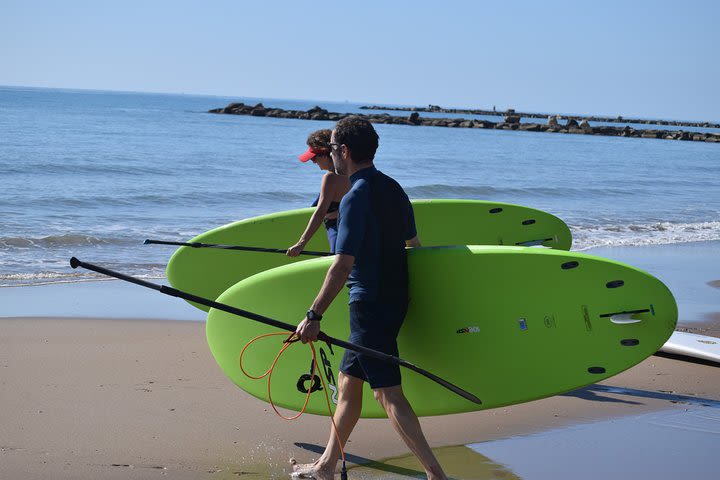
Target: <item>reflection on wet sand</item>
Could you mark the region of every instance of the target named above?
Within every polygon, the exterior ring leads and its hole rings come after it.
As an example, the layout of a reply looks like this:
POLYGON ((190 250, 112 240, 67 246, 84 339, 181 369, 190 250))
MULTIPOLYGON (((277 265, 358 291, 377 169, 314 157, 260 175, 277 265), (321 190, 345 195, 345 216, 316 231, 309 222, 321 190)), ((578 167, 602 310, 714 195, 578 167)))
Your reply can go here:
MULTIPOLYGON (((519 478, 506 468, 465 446, 454 446, 432 449, 450 479, 459 480, 479 480, 492 479, 511 480, 519 478)), ((387 480, 405 477, 412 478, 425 478, 425 474, 421 466, 415 457, 411 455, 392 458, 381 461, 376 461, 346 452, 346 461, 359 466, 349 469, 349 476, 354 479, 369 480, 387 480)), ((298 442, 295 445, 306 450, 320 454, 324 451, 322 446, 298 442)))
POLYGON ((469 445, 474 450, 509 468, 521 478, 551 478, 555 480, 573 480, 580 478, 587 480, 606 480, 610 478, 642 478, 665 479, 688 478, 716 478, 720 463, 720 458, 715 454, 720 438, 720 411, 714 408, 694 407, 690 409, 673 410, 586 424, 530 435, 469 445))

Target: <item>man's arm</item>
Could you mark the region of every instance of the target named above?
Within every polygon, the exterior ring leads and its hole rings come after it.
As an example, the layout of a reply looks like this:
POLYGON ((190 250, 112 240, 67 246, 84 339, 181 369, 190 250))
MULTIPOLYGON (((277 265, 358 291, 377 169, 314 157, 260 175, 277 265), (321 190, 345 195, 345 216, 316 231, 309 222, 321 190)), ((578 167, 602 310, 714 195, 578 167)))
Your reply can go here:
POLYGON ((408 230, 406 234, 405 241, 406 247, 419 247, 421 246, 417 231, 415 220, 414 211, 412 204, 406 196, 407 207, 408 223, 408 230))
MULTIPOLYGON (((310 308, 318 314, 323 315, 332 302, 341 290, 351 272, 355 260, 354 256, 343 254, 339 254, 334 257, 333 262, 327 273, 322 286, 315 300, 312 304, 310 308)), ((309 321, 305 316, 296 329, 296 333, 302 342, 315 341, 320 330, 320 321, 309 321)))

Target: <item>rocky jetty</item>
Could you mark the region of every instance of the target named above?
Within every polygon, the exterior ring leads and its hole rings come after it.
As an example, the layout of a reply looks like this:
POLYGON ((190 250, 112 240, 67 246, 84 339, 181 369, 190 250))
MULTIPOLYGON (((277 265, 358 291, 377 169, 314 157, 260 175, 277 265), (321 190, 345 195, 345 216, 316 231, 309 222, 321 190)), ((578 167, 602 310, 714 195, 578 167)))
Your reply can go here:
POLYGON ((565 120, 572 119, 586 120, 595 122, 612 123, 660 125, 673 126, 687 126, 701 128, 720 128, 720 124, 707 122, 701 122, 626 118, 622 116, 610 117, 597 116, 559 115, 544 113, 516 112, 513 108, 505 111, 474 109, 461 109, 445 108, 435 105, 428 105, 428 107, 399 107, 379 106, 375 105, 373 106, 361 106, 360 109, 371 110, 400 111, 441 113, 464 114, 491 116, 499 116, 518 115, 525 118, 543 118, 554 117, 565 120))
MULTIPOLYGON (((506 112, 502 122, 493 122, 485 120, 457 118, 441 118, 421 117, 419 112, 414 111, 407 116, 392 116, 388 113, 368 114, 358 114, 373 123, 456 128, 472 128, 577 134, 666 139, 720 143, 720 133, 698 132, 690 132, 679 130, 636 129, 629 126, 622 127, 608 126, 592 126, 589 118, 582 118, 580 122, 575 118, 566 118, 556 115, 544 115, 548 123, 520 123, 524 115, 510 111, 506 112), (561 124, 560 120, 565 120, 566 124, 561 124)), ((305 111, 268 108, 261 103, 254 105, 247 105, 243 103, 232 103, 225 107, 209 110, 209 113, 258 116, 265 117, 329 121, 337 121, 352 114, 331 112, 318 106, 305 111)))

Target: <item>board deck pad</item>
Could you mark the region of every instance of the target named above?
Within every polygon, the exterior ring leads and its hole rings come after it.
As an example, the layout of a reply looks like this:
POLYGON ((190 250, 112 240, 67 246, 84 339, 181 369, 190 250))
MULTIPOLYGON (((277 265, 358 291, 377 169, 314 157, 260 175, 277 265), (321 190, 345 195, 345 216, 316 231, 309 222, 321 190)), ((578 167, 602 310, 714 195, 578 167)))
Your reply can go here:
MULTIPOLYGON (((398 340, 400 357, 478 396, 484 402, 480 406, 456 395, 415 372, 401 368, 404 391, 419 416, 448 414, 522 403, 583 387, 624 371, 656 352, 673 332, 677 319, 677 306, 669 289, 653 276, 625 264, 580 253, 518 247, 484 246, 411 248, 408 257, 410 276, 410 306, 398 340)), ((320 258, 264 271, 231 287, 219 297, 219 301, 297 326, 317 293, 332 259, 320 258)), ((267 382, 248 379, 239 368, 238 360, 241 349, 255 336, 279 330, 211 308, 207 322, 207 337, 212 353, 223 371, 242 389, 267 402, 267 382)), ((298 411, 305 400, 305 392, 315 382, 310 377, 311 357, 309 347, 298 343, 288 349, 275 367, 271 385, 275 405, 298 411)), ((325 314, 320 328, 328 335, 346 341, 349 335, 347 288, 342 291, 325 314)), ((260 340, 249 348, 243 363, 250 374, 266 372, 283 343, 280 336, 260 340)), ((317 342, 320 373, 329 383, 329 395, 335 396, 339 366, 344 349, 317 342)), ((385 416, 369 388, 364 391, 362 417, 385 416)), ((327 406, 322 390, 312 392, 307 412, 328 415, 327 406)))
MULTIPOLYGON (((562 220, 546 212, 513 204, 473 200, 438 200, 412 200, 420 242, 425 246, 462 245, 540 245, 554 249, 569 250, 572 242, 570 230, 562 220)), ((306 256, 291 258, 281 254, 224 250, 209 248, 180 247, 171 257, 166 270, 167 277, 172 286, 205 298, 215 299, 225 290, 239 281, 264 270, 311 258, 306 256)), ((194 238, 189 242, 286 249, 295 244, 307 225, 314 208, 305 208, 266 215, 235 222, 209 231, 194 238)), ((310 251, 329 251, 327 236, 322 226, 305 247, 310 251)), ((193 303, 198 308, 207 311, 207 307, 193 303)))

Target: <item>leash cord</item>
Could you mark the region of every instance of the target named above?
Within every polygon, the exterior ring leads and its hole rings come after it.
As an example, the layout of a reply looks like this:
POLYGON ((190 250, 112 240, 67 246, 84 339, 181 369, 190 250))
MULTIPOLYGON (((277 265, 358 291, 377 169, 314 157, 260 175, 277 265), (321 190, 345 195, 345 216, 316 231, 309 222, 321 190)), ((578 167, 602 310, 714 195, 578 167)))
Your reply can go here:
MULTIPOLYGON (((252 375, 246 371, 243 365, 243 356, 250 345, 259 340, 268 337, 281 335, 286 336, 285 332, 277 332, 260 335, 254 338, 247 343, 242 350, 239 357, 239 366, 243 373, 249 378, 255 380, 259 380, 267 377, 267 384, 268 400, 276 414, 284 420, 296 420, 305 413, 312 392, 312 388, 308 388, 303 406, 299 413, 295 416, 287 417, 281 414, 275 405, 272 399, 271 388, 271 381, 273 372, 280 358, 287 348, 299 341, 294 332, 289 335, 283 342, 283 346, 279 351, 268 370, 261 375, 257 376, 252 375)), ((327 386, 322 374, 317 376, 319 376, 322 383, 329 414, 332 423, 333 431, 340 447, 342 462, 342 478, 347 478, 344 449, 334 418, 327 386)), ((312 354, 312 365, 310 375, 312 381, 315 377, 315 373, 317 368, 316 351, 313 342, 309 342, 312 354)))

